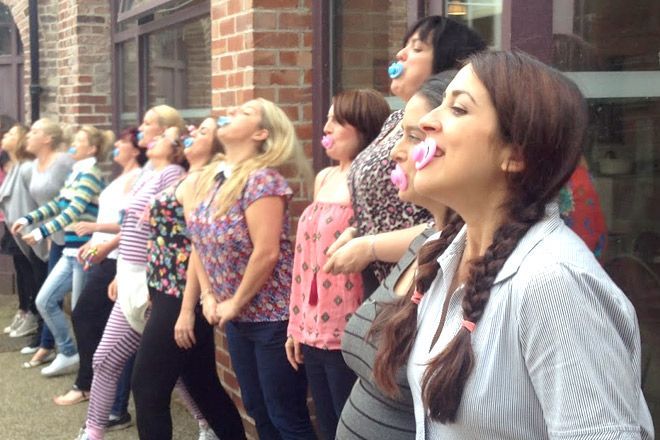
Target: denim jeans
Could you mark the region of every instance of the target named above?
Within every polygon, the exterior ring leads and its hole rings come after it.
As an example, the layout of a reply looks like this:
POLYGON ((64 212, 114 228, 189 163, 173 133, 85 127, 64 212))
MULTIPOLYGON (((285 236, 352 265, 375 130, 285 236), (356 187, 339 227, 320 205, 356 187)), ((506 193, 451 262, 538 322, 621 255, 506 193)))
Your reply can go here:
MULTIPOLYGON (((48 327, 44 322, 43 318, 39 314, 39 325, 37 333, 34 340, 28 345, 33 346, 38 346, 47 349, 55 349, 55 341, 52 333, 48 327)), ((55 242, 51 242, 48 260, 47 274, 50 274, 62 255, 64 247, 63 245, 59 245, 55 242)), ((40 289, 46 279, 43 279, 37 288, 40 289)))
POLYGON ((72 292, 71 304, 73 309, 81 292, 86 274, 83 270, 82 265, 72 256, 62 256, 48 276, 38 293, 36 300, 36 306, 49 329, 53 334, 59 353, 69 357, 76 354, 77 350, 65 315, 60 305, 65 295, 70 291, 72 292))
POLYGON ((334 440, 336 436, 336 431, 341 413, 356 380, 356 375, 344 362, 341 350, 325 350, 303 344, 300 345, 304 359, 305 370, 315 404, 317 418, 323 440, 334 440))
POLYGON ((226 327, 226 334, 233 367, 238 380, 246 411, 254 419, 260 440, 294 439, 299 440, 316 438, 309 416, 306 404, 307 386, 304 369, 300 368, 297 372, 291 367, 287 360, 284 346, 288 321, 275 322, 229 322, 226 327))

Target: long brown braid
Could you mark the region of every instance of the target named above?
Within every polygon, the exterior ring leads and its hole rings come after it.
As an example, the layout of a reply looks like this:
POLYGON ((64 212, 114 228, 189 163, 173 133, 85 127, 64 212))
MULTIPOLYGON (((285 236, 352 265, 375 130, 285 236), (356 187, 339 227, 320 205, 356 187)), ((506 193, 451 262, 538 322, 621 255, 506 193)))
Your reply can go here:
MULTIPOLYGON (((525 167, 520 173, 508 173, 509 198, 502 208, 507 215, 505 221, 495 232, 492 243, 483 255, 471 261, 462 304, 464 319, 476 324, 482 317, 490 296, 490 291, 499 271, 527 231, 544 216, 546 204, 552 200, 570 176, 580 157, 587 119, 584 99, 576 86, 557 71, 520 52, 490 52, 470 57, 467 62, 488 91, 497 114, 500 136, 523 160, 525 167)), ((474 355, 471 340, 471 332, 462 327, 445 349, 429 363, 422 378, 422 397, 432 419, 445 423, 455 422, 466 382, 474 366, 474 355)), ((381 311, 389 320, 378 328, 381 339, 375 361, 374 376, 377 384, 390 395, 395 389, 394 377, 397 370, 406 364, 414 343, 417 325, 417 305, 410 300, 412 289, 407 296, 381 311)), ((438 271, 437 257, 442 254, 455 237, 462 224, 456 217, 447 226, 438 240, 426 244, 419 250, 415 288, 422 294, 427 292, 438 271)))

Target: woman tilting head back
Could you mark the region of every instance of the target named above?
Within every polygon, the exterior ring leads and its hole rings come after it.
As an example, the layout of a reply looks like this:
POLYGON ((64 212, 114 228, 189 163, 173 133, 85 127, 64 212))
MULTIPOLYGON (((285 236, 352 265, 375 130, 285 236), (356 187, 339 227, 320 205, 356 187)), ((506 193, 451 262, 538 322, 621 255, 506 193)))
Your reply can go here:
POLYGON ((447 89, 443 104, 422 118, 419 126, 427 133, 427 147, 413 182, 415 190, 455 210, 458 215, 444 228, 440 237, 425 244, 418 255, 418 275, 407 297, 387 312, 393 316, 381 333, 382 339, 374 376, 384 389, 391 389, 394 371, 405 364, 415 403, 418 438, 546 438, 575 431, 619 433, 640 429, 646 410, 639 407, 639 342, 634 311, 620 290, 609 279, 583 242, 562 223, 554 197, 570 176, 578 160, 587 122, 584 100, 577 87, 558 72, 522 53, 497 52, 472 56, 447 89), (608 401, 608 411, 595 411, 608 401), (608 354, 607 366, 602 359, 603 351, 608 354), (573 404, 582 408, 576 414, 573 404))

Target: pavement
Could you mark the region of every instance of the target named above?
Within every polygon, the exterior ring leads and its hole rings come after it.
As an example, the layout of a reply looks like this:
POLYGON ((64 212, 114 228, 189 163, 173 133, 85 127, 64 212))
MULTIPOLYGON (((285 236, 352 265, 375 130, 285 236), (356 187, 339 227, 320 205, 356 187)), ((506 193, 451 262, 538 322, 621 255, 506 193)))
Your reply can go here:
MULTIPOLYGON (((53 397, 70 389, 75 379, 75 374, 52 378, 41 377, 40 368, 26 370, 21 368, 22 363, 29 360, 30 356, 20 354, 18 350, 26 344, 28 338, 11 338, 3 333, 0 337, 0 440, 24 440, 33 439, 74 440, 84 421, 87 409, 87 402, 69 407, 59 407, 52 402, 53 397)), ((174 430, 173 440, 196 440, 198 436, 198 424, 175 397, 171 407, 174 430)), ((16 295, 0 294, 0 330, 9 324, 16 311, 18 302, 16 295)), ((127 429, 108 433, 105 437, 108 440, 138 440, 137 429, 133 426, 127 429)), ((135 419, 135 412, 132 400, 128 410, 135 419)))

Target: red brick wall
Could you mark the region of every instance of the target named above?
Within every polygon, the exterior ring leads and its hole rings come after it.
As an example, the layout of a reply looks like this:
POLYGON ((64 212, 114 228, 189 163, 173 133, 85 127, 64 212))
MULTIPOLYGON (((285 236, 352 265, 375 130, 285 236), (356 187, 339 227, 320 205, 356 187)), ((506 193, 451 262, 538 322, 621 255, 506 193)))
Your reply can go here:
MULTIPOLYGON (((212 60, 212 106, 215 114, 223 114, 227 108, 257 97, 266 98, 276 103, 289 115, 306 152, 311 161, 312 135, 312 123, 311 88, 312 80, 311 57, 312 38, 311 17, 312 0, 211 0, 212 60)), ((253 423, 244 413, 237 382, 232 369, 224 335, 220 330, 216 338, 218 370, 222 382, 232 395, 243 414, 249 438, 257 438, 253 423)), ((296 192, 291 206, 295 224, 300 213, 309 202, 310 188, 305 188, 296 176, 287 175, 296 192)))

